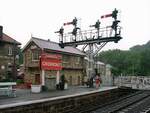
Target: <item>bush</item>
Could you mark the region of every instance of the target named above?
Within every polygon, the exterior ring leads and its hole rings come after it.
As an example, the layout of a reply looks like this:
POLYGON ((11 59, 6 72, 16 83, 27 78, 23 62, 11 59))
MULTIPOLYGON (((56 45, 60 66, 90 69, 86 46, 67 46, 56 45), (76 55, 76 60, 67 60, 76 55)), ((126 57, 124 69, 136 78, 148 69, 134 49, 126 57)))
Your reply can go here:
POLYGON ((21 79, 17 79, 16 83, 17 81, 17 84, 21 84, 25 82, 21 79))
POLYGON ((11 79, 4 79, 0 80, 0 82, 15 82, 15 80, 11 79))

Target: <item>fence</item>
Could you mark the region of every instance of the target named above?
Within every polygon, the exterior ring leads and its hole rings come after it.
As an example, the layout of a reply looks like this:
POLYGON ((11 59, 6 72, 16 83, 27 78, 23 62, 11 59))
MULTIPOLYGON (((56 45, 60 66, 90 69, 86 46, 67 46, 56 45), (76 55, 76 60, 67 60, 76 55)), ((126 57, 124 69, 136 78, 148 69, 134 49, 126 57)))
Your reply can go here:
POLYGON ((134 89, 149 89, 150 91, 150 76, 117 76, 119 77, 115 77, 114 80, 114 84, 118 86, 123 86, 130 87, 134 89))

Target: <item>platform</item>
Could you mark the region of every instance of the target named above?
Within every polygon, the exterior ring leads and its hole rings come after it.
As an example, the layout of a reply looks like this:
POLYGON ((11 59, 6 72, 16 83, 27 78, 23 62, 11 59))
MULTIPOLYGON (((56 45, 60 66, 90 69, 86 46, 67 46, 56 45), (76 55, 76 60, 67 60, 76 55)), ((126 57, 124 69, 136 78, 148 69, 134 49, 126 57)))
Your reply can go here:
POLYGON ((0 97, 0 109, 2 108, 13 107, 22 105, 26 105, 34 103, 37 103, 45 101, 56 100, 58 99, 71 97, 80 95, 84 95, 92 93, 100 92, 114 89, 115 89, 119 88, 114 86, 112 87, 100 87, 99 89, 93 88, 89 88, 82 86, 75 86, 73 87, 69 87, 69 89, 65 90, 56 90, 44 92, 42 92, 38 94, 30 93, 32 92, 28 89, 29 90, 23 89, 17 89, 16 93, 17 95, 17 97, 13 98, 7 98, 9 97, 4 98, 0 97))

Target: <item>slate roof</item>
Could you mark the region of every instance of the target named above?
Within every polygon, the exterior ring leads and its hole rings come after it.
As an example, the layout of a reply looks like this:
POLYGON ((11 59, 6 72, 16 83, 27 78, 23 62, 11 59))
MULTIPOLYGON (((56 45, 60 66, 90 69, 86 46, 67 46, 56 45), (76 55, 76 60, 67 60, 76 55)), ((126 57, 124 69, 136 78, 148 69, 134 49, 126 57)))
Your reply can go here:
POLYGON ((58 43, 50 41, 51 40, 45 40, 33 37, 30 39, 30 40, 23 49, 24 52, 24 50, 28 45, 29 43, 33 41, 34 43, 42 49, 46 49, 56 51, 67 53, 75 54, 80 55, 86 55, 78 49, 74 47, 68 46, 67 46, 63 48, 60 47, 58 43))
POLYGON ((9 36, 4 33, 3 34, 3 35, 0 39, 0 41, 5 42, 11 43, 14 44, 14 43, 18 45, 21 45, 21 43, 15 40, 9 36))

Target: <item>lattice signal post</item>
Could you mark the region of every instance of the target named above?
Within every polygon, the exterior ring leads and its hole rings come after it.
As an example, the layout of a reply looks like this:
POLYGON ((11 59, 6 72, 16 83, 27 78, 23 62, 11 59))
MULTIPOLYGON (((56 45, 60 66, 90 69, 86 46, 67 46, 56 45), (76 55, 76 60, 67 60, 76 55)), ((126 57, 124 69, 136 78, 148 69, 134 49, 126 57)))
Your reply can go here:
POLYGON ((113 18, 112 25, 101 28, 100 25, 101 24, 100 20, 96 20, 98 21, 93 25, 91 25, 89 26, 94 28, 93 29, 82 31, 81 30, 78 26, 77 28, 77 18, 75 18, 71 21, 73 22, 68 22, 63 24, 64 26, 69 25, 73 25, 74 27, 72 32, 64 34, 64 29, 62 26, 61 29, 58 31, 54 33, 60 33, 60 44, 59 42, 60 47, 64 48, 66 46, 72 46, 76 47, 79 45, 83 45, 82 50, 85 51, 85 50, 88 46, 88 50, 86 52, 88 59, 88 71, 87 75, 90 79, 94 73, 94 58, 101 49, 109 42, 113 42, 118 43, 119 40, 122 39, 121 34, 121 28, 118 24, 121 22, 117 19, 118 10, 115 9, 111 14, 108 14, 101 16, 101 19, 108 18, 108 17, 112 17, 113 18))

